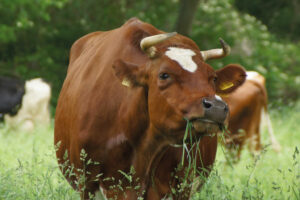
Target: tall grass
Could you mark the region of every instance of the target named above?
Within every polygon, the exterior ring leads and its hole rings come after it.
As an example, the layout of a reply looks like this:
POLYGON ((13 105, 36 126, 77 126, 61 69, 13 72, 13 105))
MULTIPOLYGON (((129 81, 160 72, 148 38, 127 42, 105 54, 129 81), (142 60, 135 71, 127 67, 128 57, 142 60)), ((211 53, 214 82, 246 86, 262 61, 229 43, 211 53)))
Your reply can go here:
MULTIPOLYGON (((271 111, 271 115, 276 136, 282 147, 282 151, 279 153, 274 152, 270 147, 268 137, 266 132, 262 132, 262 142, 264 145, 264 149, 260 155, 254 156, 249 153, 247 149, 242 150, 241 160, 233 165, 229 165, 225 157, 225 150, 219 145, 215 166, 211 174, 207 179, 201 190, 197 191, 191 199, 300 199, 300 122, 300 104, 287 107, 278 108, 271 111)), ((79 194, 71 188, 59 170, 55 156, 53 141, 53 127, 47 128, 40 127, 35 131, 31 133, 16 132, 8 129, 2 124, 0 127, 0 199, 21 199, 80 199, 79 194)))
POLYGON ((78 194, 71 188, 59 170, 57 162, 55 158, 55 154, 53 142, 53 127, 49 128, 38 128, 35 132, 29 133, 25 133, 12 131, 2 126, 0 129, 0 199, 24 200, 25 199, 61 199, 80 199, 78 194))
POLYGON ((274 130, 277 138, 282 147, 281 152, 277 153, 271 148, 269 137, 266 131, 262 132, 262 142, 264 146, 263 150, 260 155, 255 156, 250 154, 246 148, 242 151, 241 160, 237 163, 232 165, 228 165, 223 148, 220 144, 219 146, 216 163, 213 171, 206 181, 205 187, 195 195, 193 199, 279 199, 300 199, 300 122, 300 103, 287 107, 277 108, 277 110, 272 110, 271 114, 274 130))

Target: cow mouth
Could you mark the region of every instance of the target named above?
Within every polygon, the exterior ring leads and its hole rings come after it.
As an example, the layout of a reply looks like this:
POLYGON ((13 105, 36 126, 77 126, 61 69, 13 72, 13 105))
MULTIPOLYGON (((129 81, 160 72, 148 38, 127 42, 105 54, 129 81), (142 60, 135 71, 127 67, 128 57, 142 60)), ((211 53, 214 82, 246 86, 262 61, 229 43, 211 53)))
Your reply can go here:
POLYGON ((196 118, 191 120, 190 119, 191 126, 192 124, 192 129, 196 134, 197 135, 203 136, 204 135, 211 135, 215 134, 220 131, 223 130, 224 126, 224 124, 219 122, 214 121, 210 119, 204 118, 196 118))

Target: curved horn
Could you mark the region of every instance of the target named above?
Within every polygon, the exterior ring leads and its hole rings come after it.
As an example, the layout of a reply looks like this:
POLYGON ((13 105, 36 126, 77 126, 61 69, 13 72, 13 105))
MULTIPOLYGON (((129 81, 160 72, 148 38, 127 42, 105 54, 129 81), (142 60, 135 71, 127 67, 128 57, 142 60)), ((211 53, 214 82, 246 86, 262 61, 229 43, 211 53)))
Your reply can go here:
POLYGON ((153 46, 176 35, 178 33, 174 32, 170 32, 172 33, 168 33, 160 34, 156 35, 147 37, 141 40, 140 45, 141 49, 149 54, 150 57, 154 57, 156 50, 155 46, 153 49, 153 46))
POLYGON ((206 60, 222 58, 230 54, 230 46, 221 38, 219 38, 219 40, 221 44, 222 48, 216 49, 214 49, 203 51, 200 52, 205 62, 205 60, 206 60))

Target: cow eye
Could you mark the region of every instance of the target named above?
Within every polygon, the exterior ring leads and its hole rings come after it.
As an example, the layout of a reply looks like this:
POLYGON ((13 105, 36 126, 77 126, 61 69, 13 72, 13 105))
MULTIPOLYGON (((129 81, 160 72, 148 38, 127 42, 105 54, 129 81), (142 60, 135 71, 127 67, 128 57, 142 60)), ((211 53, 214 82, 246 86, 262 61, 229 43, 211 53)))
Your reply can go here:
POLYGON ((214 77, 213 80, 214 83, 218 82, 217 81, 217 77, 214 77))
POLYGON ((165 80, 171 77, 170 76, 170 75, 166 73, 161 73, 160 72, 159 77, 161 80, 165 80))

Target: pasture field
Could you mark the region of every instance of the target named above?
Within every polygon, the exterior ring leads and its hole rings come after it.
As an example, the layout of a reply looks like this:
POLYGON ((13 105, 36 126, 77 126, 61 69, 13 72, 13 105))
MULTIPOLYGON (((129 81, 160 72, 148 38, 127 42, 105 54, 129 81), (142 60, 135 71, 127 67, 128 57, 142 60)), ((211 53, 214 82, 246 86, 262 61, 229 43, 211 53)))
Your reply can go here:
MULTIPOLYGON (((219 145, 216 163, 213 171, 202 188, 202 190, 195 193, 192 199, 276 199, 300 199, 300 108, 300 103, 292 106, 288 106, 271 110, 271 116, 275 133, 282 147, 281 153, 274 152, 268 144, 269 142, 267 134, 264 130, 262 137, 262 141, 265 147, 262 153, 257 156, 251 156, 247 149, 242 152, 241 159, 238 163, 228 165, 225 150, 219 145)), ((52 199, 59 200, 80 199, 79 194, 72 189, 59 171, 55 156, 53 141, 53 127, 41 127, 31 133, 25 133, 7 129, 4 125, 0 125, 0 199, 7 200, 42 199, 52 199)))

